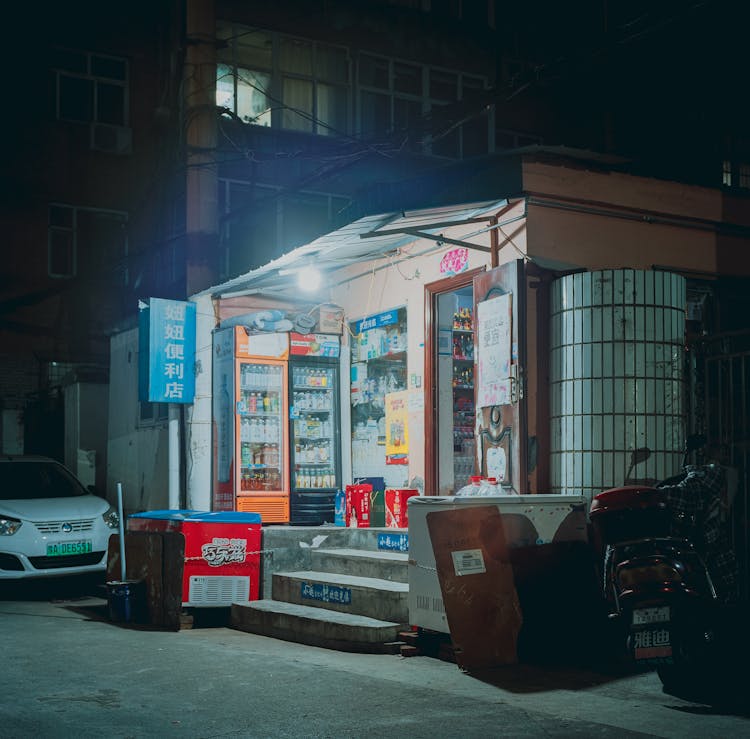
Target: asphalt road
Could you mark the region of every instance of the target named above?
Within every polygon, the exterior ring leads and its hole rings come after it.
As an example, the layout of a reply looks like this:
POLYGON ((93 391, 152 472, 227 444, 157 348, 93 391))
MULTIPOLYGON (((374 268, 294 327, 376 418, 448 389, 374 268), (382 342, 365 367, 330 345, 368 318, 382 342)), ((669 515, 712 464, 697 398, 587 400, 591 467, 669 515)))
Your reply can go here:
POLYGON ((715 705, 665 694, 655 673, 634 674, 617 667, 594 670, 522 665, 478 675, 463 674, 454 664, 427 657, 349 654, 256 636, 221 626, 171 632, 111 623, 101 591, 90 581, 58 582, 15 586, 0 582, 0 628, 3 662, 0 671, 0 737, 407 737, 640 737, 750 737, 750 702, 741 700, 715 705))

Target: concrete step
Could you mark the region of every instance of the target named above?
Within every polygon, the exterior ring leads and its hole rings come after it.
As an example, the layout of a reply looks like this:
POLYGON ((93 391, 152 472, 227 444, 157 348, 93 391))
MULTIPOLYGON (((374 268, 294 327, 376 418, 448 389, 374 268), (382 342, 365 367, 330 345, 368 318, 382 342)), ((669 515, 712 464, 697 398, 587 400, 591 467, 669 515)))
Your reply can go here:
POLYGON ((319 571, 375 578, 398 582, 408 582, 408 554, 404 552, 377 551, 349 548, 338 548, 336 549, 316 549, 311 551, 311 559, 312 569, 319 571))
POLYGON ((288 641, 344 651, 370 653, 398 653, 403 643, 399 639, 401 625, 364 616, 272 600, 261 600, 245 603, 234 603, 231 608, 231 626, 239 630, 288 641))
POLYGON ((394 582, 389 580, 315 571, 274 572, 272 589, 274 600, 372 617, 376 619, 404 624, 408 623, 408 583, 394 582))

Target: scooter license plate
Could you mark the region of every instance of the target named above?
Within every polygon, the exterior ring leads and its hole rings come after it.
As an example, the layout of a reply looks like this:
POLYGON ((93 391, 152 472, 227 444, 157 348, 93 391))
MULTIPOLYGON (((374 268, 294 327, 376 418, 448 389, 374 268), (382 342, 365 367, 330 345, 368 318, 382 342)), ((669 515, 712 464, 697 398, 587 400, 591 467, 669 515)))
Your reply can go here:
POLYGON ((633 657, 639 661, 669 661, 673 654, 670 631, 664 628, 650 628, 633 632, 631 636, 632 641, 633 657))
POLYGON ((666 622, 670 620, 671 615, 669 606, 659 606, 653 607, 634 609, 632 615, 632 624, 635 626, 647 625, 666 622))

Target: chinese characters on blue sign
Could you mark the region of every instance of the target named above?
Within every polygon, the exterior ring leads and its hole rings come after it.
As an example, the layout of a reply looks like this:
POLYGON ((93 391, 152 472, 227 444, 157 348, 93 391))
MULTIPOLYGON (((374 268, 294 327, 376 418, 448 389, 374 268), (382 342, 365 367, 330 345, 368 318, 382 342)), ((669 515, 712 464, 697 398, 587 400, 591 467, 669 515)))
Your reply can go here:
POLYGON ((347 588, 319 583, 302 582, 301 587, 301 598, 308 599, 329 603, 336 603, 344 605, 351 604, 352 600, 351 589, 347 588))
POLYGON ((398 314, 396 310, 393 310, 367 317, 356 322, 354 334, 359 335, 364 331, 396 324, 398 323, 398 314))
POLYGON ((141 400, 168 403, 193 403, 195 389, 195 375, 196 307, 194 303, 154 298, 146 305, 142 305, 139 316, 140 342, 140 358, 139 395, 141 400))
POLYGON ((408 534, 402 534, 378 533, 377 544, 379 550, 402 552, 409 552, 409 539, 408 534))

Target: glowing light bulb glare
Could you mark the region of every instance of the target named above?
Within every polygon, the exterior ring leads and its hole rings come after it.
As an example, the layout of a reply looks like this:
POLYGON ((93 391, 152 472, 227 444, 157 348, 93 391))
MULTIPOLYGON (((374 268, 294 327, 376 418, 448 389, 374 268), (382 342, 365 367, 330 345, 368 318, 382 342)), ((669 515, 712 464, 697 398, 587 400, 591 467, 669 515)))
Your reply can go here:
POLYGON ((310 266, 301 269, 298 273, 297 279, 299 287, 303 290, 310 292, 314 292, 320 287, 321 281, 321 273, 314 267, 310 266))

